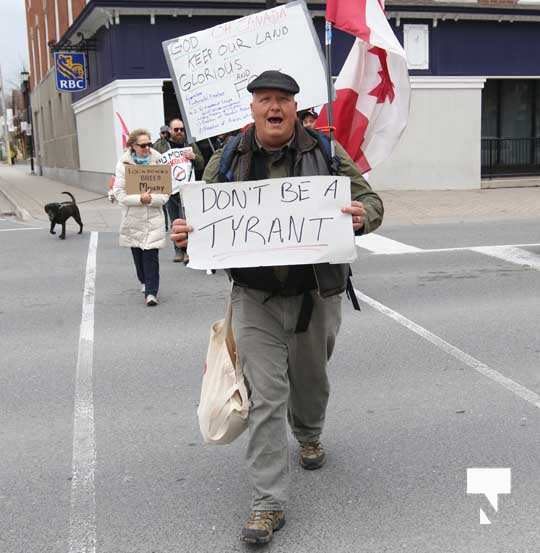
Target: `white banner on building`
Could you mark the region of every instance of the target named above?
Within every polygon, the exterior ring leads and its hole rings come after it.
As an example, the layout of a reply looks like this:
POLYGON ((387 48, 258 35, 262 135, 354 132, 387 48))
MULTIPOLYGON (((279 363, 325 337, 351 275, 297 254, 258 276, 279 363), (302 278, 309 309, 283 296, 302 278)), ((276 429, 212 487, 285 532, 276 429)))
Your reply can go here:
POLYGON ((271 179, 243 182, 208 184, 201 182, 185 183, 181 192, 187 220, 193 228, 188 240, 189 267, 197 269, 292 265, 327 262, 334 263, 350 262, 357 258, 351 216, 341 212, 341 208, 350 205, 350 178, 346 177, 328 176, 296 177, 284 179, 271 179))
POLYGON ((327 102, 326 71, 322 50, 306 5, 302 0, 293 2, 235 20, 201 31, 163 42, 164 52, 183 116, 189 143, 241 128, 251 121, 250 103, 251 97, 246 88, 249 82, 265 70, 279 70, 294 77, 299 84, 300 92, 296 98, 299 110, 327 102))

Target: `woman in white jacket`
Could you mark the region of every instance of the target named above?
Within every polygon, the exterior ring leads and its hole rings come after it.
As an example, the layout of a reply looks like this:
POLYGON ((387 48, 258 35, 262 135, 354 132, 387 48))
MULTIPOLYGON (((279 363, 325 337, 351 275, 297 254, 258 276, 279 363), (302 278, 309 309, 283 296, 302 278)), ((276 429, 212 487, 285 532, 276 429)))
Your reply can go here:
POLYGON ((147 306, 155 306, 158 302, 157 297, 159 286, 159 249, 164 247, 166 243, 165 223, 162 206, 168 201, 168 195, 145 192, 140 194, 127 194, 125 183, 125 166, 132 164, 150 165, 156 164, 161 154, 151 148, 152 144, 149 132, 144 129, 136 129, 129 134, 126 150, 116 165, 115 178, 113 189, 114 195, 122 209, 122 220, 119 233, 119 246, 130 247, 133 255, 137 276, 142 286, 142 290, 145 294, 145 301, 147 306))

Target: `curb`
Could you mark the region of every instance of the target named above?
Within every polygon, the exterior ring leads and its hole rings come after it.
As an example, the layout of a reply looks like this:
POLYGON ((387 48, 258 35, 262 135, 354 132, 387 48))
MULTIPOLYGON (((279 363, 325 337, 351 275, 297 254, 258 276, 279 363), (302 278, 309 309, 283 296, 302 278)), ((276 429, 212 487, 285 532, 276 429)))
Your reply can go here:
POLYGON ((27 210, 19 206, 15 200, 12 197, 4 188, 0 186, 0 192, 13 207, 16 217, 22 221, 28 221, 32 220, 32 218, 27 210))

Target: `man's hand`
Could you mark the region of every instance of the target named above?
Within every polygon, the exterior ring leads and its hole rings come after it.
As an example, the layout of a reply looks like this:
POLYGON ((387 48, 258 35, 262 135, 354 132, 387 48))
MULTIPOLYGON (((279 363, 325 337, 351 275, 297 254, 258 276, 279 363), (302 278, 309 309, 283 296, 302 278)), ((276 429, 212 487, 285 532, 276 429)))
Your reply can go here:
POLYGON ((178 247, 182 248, 186 248, 188 240, 188 233, 192 231, 192 227, 187 224, 186 220, 182 219, 175 219, 172 224, 170 238, 178 247))
POLYGON ((151 194, 149 192, 145 192, 140 195, 140 202, 143 204, 150 204, 152 200, 151 198, 151 194))
POLYGON ((190 160, 194 160, 196 156, 194 152, 192 151, 187 151, 183 153, 183 155, 184 157, 190 160))
POLYGON ((363 228, 365 221, 365 209, 363 203, 358 201, 352 201, 350 207, 345 207, 341 209, 342 213, 348 213, 352 215, 352 219, 353 229, 355 232, 363 228))

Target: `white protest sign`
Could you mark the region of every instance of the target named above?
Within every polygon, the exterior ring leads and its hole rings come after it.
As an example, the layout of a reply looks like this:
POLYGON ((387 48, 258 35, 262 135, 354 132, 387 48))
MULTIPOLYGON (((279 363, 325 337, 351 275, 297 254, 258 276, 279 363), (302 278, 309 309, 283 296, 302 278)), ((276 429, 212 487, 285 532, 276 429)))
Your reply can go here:
POLYGON ((185 148, 177 148, 171 149, 164 153, 158 160, 158 164, 168 165, 171 167, 172 187, 172 194, 179 192, 181 186, 187 182, 191 181, 195 181, 195 172, 191 160, 184 156, 188 152, 193 153, 192 147, 187 147, 185 148))
POLYGON ((299 109, 327 103, 326 70, 322 50, 306 5, 302 0, 293 2, 260 12, 204 30, 163 42, 164 52, 182 113, 189 143, 241 128, 252 121, 250 109, 251 96, 246 88, 249 82, 265 70, 279 70, 294 77, 299 84, 300 92, 296 97, 299 109))
POLYGON ((182 188, 182 198, 187 220, 193 228, 188 240, 189 267, 197 269, 292 265, 328 262, 335 263, 350 262, 357 258, 351 216, 341 212, 341 208, 351 204, 349 177, 328 176, 297 177, 242 182, 207 184, 203 182, 187 183, 182 188))

